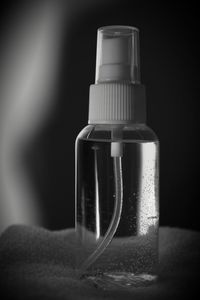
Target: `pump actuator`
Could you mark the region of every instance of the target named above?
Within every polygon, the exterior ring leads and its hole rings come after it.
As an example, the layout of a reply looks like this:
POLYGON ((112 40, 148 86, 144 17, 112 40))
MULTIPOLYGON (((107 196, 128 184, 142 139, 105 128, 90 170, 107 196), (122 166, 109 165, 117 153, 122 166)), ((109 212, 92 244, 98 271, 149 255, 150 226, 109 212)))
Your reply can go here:
POLYGON ((96 75, 95 84, 90 86, 89 120, 89 124, 115 124, 138 123, 145 123, 145 91, 144 86, 140 84, 140 70, 139 47, 139 31, 137 28, 128 26, 106 26, 98 29, 97 40, 96 71, 96 75))

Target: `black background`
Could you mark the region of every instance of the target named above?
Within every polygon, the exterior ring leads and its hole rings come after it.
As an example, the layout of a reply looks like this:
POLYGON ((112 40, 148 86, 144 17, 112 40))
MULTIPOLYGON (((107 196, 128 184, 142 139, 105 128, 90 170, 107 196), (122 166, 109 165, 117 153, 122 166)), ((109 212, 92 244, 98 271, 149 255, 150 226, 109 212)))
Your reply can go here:
MULTIPOLYGON (((97 1, 96 5, 92 4, 80 9, 74 9, 63 24, 66 28, 66 32, 63 36, 63 40, 56 99, 56 105, 54 111, 46 124, 24 154, 28 175, 38 193, 44 217, 44 226, 51 229, 59 229, 74 226, 74 145, 75 139, 80 130, 87 124, 88 110, 88 99, 89 85, 93 83, 95 74, 96 34, 98 27, 109 25, 126 25, 135 26, 140 29, 141 68, 142 83, 146 85, 147 99, 147 123, 158 135, 160 142, 160 224, 195 229, 200 229, 199 214, 198 176, 199 172, 199 150, 198 146, 199 132, 198 128, 200 67, 199 58, 200 53, 199 40, 199 20, 198 9, 192 3, 154 6, 136 1, 125 1, 97 1)), ((2 4, 1 15, 1 21, 2 25, 9 23, 16 10, 24 9, 25 2, 19 1, 14 5, 8 2, 2 4)), ((1 41, 4 37, 4 29, 1 25, 1 41)), ((77 0, 75 6, 79 5, 77 0)))

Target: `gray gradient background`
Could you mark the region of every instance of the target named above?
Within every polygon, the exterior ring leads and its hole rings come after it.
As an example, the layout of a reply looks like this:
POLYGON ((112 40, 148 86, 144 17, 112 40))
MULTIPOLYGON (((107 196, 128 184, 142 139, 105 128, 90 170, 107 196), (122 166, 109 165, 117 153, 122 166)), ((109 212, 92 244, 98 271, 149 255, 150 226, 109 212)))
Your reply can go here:
MULTIPOLYGON (((199 40, 199 15, 197 7, 190 4, 180 4, 154 6, 140 2, 123 0, 119 1, 87 1, 70 1, 60 2, 66 11, 66 15, 63 19, 62 28, 62 44, 60 50, 58 74, 56 80, 55 104, 48 118, 27 145, 21 156, 21 161, 25 166, 27 175, 38 195, 37 199, 42 215, 42 225, 51 229, 59 229, 74 226, 74 141, 80 130, 87 124, 88 110, 88 99, 89 85, 93 83, 95 74, 96 32, 98 27, 115 24, 137 26, 140 30, 141 66, 142 83, 146 85, 147 99, 147 123, 157 134, 161 143, 160 152, 160 224, 195 229, 200 229, 199 214, 198 178, 199 168, 199 127, 198 129, 200 66, 199 55, 200 51, 199 40)), ((38 1, 18 1, 14 4, 5 1, 1 9, 1 46, 7 38, 8 32, 5 28, 12 26, 13 19, 18 13, 22 15, 37 5, 38 1)))

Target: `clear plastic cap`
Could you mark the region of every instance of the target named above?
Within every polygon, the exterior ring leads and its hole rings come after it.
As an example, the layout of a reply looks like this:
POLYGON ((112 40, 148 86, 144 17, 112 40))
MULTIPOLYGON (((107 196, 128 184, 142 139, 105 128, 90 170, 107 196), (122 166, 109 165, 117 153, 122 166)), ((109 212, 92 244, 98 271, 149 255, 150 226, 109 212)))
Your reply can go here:
POLYGON ((95 81, 96 84, 106 82, 119 82, 136 83, 140 83, 140 69, 139 46, 139 31, 137 28, 128 26, 106 26, 98 29, 97 40, 96 72, 96 76, 95 81))

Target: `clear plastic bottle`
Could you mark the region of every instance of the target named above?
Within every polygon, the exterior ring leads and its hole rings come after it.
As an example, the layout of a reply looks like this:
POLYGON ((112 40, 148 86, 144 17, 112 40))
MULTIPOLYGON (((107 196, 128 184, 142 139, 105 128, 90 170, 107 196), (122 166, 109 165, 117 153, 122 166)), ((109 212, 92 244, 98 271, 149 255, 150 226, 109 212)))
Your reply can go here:
POLYGON ((77 267, 80 277, 86 277, 104 288, 139 286, 144 286, 156 280, 157 276, 158 254, 158 236, 159 214, 158 189, 158 168, 159 144, 155 133, 145 125, 145 98, 144 87, 140 83, 139 60, 139 34, 137 28, 122 26, 107 26, 99 29, 97 43, 97 57, 96 84, 90 87, 90 97, 89 125, 82 130, 76 139, 76 231, 80 249, 77 259, 77 267))

